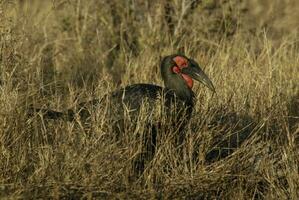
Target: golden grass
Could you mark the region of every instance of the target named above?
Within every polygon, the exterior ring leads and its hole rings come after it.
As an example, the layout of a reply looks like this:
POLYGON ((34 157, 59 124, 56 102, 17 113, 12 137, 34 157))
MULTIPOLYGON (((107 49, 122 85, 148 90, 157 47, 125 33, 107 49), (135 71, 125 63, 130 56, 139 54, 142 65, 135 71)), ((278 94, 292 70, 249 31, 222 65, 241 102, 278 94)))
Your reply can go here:
POLYGON ((299 112, 299 71, 298 36, 295 31, 287 33, 275 40, 269 36, 269 29, 248 30, 242 20, 243 13, 231 4, 223 3, 217 9, 208 1, 204 1, 192 10, 187 1, 173 1, 168 10, 162 1, 153 1, 146 3, 135 1, 4 1, 0 1, 0 183, 0 198, 130 198, 146 199, 150 198, 225 199, 299 199, 299 148, 299 112), (182 149, 182 153, 178 153, 169 136, 161 139, 157 152, 140 179, 131 181, 131 162, 138 149, 138 141, 128 133, 142 131, 146 120, 143 112, 136 127, 128 125, 122 147, 109 138, 109 120, 101 113, 96 113, 88 131, 81 121, 71 122, 48 120, 39 115, 28 117, 28 110, 31 105, 59 110, 75 106, 82 101, 103 95, 120 87, 135 83, 153 83, 162 85, 159 69, 160 57, 181 51, 198 61, 212 80, 218 93, 213 96, 204 86, 196 85, 197 105, 190 124, 186 130, 186 137, 182 149), (218 145, 223 146, 232 137, 250 133, 250 137, 225 158, 217 161, 209 161, 207 155, 218 145), (164 15, 171 14, 171 20, 164 15))

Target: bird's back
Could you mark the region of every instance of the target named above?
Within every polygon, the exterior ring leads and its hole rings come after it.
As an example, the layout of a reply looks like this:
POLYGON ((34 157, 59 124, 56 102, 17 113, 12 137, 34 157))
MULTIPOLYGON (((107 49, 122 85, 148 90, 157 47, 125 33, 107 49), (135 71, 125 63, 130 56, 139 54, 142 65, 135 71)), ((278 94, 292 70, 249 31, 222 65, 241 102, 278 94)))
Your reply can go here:
POLYGON ((129 116, 133 121, 137 118, 140 113, 142 105, 145 107, 145 114, 149 117, 154 116, 158 112, 165 115, 169 117, 173 117, 177 118, 182 112, 182 111, 186 112, 186 117, 190 118, 192 111, 193 105, 193 101, 188 101, 181 99, 177 98, 175 92, 172 90, 155 85, 149 84, 134 84, 115 91, 109 94, 104 96, 102 99, 98 99, 87 102, 81 103, 79 106, 79 112, 80 116, 84 118, 90 115, 90 110, 97 110, 98 107, 106 108, 109 117, 116 121, 123 119, 125 115, 129 116))
POLYGON ((117 110, 113 109, 114 113, 125 112, 125 110, 131 113, 130 117, 140 114, 141 107, 144 106, 146 107, 146 115, 150 116, 154 115, 158 112, 162 114, 166 115, 170 117, 174 117, 173 115, 187 109, 191 115, 193 104, 193 102, 189 102, 182 99, 178 99, 174 91, 169 89, 160 87, 160 86, 149 84, 134 84, 121 89, 114 92, 110 95, 110 106, 116 108, 117 110))

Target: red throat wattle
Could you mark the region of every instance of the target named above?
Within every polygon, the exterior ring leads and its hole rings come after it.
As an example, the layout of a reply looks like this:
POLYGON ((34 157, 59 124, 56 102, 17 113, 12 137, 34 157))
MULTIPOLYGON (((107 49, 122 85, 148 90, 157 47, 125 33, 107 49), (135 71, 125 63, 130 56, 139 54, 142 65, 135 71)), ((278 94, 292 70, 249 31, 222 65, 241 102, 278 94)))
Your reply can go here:
POLYGON ((183 77, 182 78, 186 81, 186 83, 191 90, 193 86, 193 81, 191 77, 185 74, 181 73, 181 69, 187 67, 188 67, 188 60, 185 58, 180 56, 176 56, 173 60, 175 61, 177 66, 174 66, 172 69, 174 73, 179 74, 183 77))
POLYGON ((185 74, 181 74, 184 79, 186 82, 189 88, 192 89, 193 85, 193 79, 189 76, 185 74))

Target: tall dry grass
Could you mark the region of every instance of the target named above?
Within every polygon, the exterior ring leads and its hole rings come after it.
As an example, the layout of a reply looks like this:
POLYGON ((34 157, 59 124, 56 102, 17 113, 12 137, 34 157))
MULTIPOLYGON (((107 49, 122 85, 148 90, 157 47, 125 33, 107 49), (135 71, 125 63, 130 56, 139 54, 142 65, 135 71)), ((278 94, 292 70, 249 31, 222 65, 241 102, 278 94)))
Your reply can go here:
MULTIPOLYGON (((93 1, 0 1, 0 154, 0 198, 142 198, 232 199, 299 199, 298 152, 299 72, 298 35, 294 26, 272 38, 275 29, 267 29, 267 24, 256 28, 249 27, 245 19, 248 14, 238 1, 147 1, 93 1), (201 85, 196 85, 197 103, 190 125, 186 129, 185 141, 180 154, 170 141, 171 136, 161 139, 157 152, 140 179, 131 181, 132 161, 138 150, 137 141, 128 134, 136 132, 136 126, 128 125, 124 145, 120 146, 108 136, 114 132, 109 127, 109 120, 101 113, 95 113, 88 130, 82 121, 71 122, 47 120, 40 115, 27 116, 30 105, 58 110, 76 106, 81 101, 98 97, 123 86, 139 82, 163 85, 159 73, 159 62, 162 56, 178 52, 182 52, 198 61, 212 80, 218 93, 214 96, 201 85), (217 148, 222 148, 224 159, 213 159, 218 153, 217 148), (232 142, 249 135, 243 143, 232 142), (235 148, 226 149, 229 145, 235 148)), ((137 126, 138 131, 145 125, 144 111, 137 126)))

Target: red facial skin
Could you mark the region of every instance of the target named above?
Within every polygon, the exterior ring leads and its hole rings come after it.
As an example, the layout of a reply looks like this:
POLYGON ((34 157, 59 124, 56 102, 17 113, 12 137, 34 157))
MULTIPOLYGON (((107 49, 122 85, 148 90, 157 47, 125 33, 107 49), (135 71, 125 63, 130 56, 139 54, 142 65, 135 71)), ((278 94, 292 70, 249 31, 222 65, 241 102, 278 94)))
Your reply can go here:
POLYGON ((181 75, 184 80, 185 80, 189 88, 192 89, 193 85, 193 81, 191 77, 185 74, 181 73, 181 69, 187 67, 188 67, 188 60, 185 58, 180 56, 176 56, 173 60, 175 61, 177 66, 174 66, 172 69, 174 73, 179 74, 181 75))

